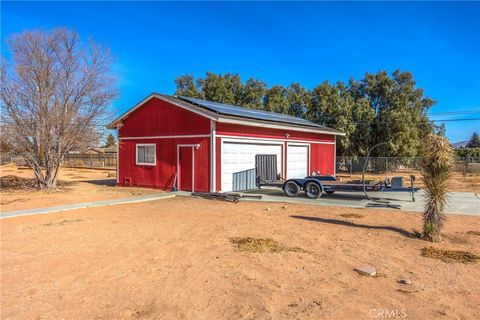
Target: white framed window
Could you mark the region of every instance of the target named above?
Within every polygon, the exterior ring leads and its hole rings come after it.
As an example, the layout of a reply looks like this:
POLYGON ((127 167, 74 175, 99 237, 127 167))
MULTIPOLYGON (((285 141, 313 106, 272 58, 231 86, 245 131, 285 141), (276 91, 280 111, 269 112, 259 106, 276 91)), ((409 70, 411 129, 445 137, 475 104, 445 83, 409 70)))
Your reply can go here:
POLYGON ((156 144, 136 144, 136 164, 139 165, 156 165, 156 144))

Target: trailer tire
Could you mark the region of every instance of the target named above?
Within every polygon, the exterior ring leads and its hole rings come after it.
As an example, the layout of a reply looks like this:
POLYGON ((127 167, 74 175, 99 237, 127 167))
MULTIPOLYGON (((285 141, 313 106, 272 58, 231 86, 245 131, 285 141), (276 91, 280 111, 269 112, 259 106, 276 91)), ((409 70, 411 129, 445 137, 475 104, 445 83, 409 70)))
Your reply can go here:
POLYGON ((320 185, 318 183, 314 182, 308 182, 305 186, 305 193, 308 198, 315 199, 321 197, 322 193, 322 189, 320 185))
POLYGON ((300 190, 300 186, 296 183, 292 181, 288 181, 290 182, 286 182, 283 189, 284 189, 284 193, 289 197, 295 197, 299 194, 300 190))

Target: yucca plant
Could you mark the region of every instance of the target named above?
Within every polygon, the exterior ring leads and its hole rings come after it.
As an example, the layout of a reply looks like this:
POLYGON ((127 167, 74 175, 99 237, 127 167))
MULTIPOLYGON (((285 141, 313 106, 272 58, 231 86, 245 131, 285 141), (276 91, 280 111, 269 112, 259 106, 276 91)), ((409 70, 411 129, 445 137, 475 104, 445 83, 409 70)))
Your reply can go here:
POLYGON ((435 242, 440 241, 440 234, 446 219, 445 209, 448 202, 448 181, 451 175, 453 163, 453 150, 449 142, 446 138, 436 135, 431 134, 425 139, 422 155, 422 176, 425 186, 425 193, 426 197, 425 210, 423 216, 423 239, 435 242))

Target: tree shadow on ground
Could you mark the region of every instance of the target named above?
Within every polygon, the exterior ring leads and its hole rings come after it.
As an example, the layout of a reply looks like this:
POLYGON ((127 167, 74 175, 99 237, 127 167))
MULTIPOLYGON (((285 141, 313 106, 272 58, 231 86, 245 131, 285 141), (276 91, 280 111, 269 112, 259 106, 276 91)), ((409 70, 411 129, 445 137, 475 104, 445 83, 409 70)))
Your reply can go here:
POLYGON ((392 231, 400 234, 406 237, 412 238, 416 237, 414 233, 405 230, 400 228, 389 226, 375 226, 363 224, 359 224, 348 221, 343 220, 331 219, 316 217, 306 216, 294 215, 289 216, 292 218, 310 221, 322 223, 332 224, 344 226, 348 227, 361 228, 379 230, 383 230, 392 231))
POLYGON ((84 182, 100 186, 115 187, 116 185, 116 178, 112 178, 114 179, 104 179, 88 180, 84 180, 81 182, 84 182))
MULTIPOLYGON (((0 188, 4 191, 16 191, 21 190, 25 191, 34 190, 39 190, 36 178, 26 178, 13 175, 7 175, 0 177, 0 188)), ((72 186, 75 183, 71 181, 57 180, 57 188, 72 186)))

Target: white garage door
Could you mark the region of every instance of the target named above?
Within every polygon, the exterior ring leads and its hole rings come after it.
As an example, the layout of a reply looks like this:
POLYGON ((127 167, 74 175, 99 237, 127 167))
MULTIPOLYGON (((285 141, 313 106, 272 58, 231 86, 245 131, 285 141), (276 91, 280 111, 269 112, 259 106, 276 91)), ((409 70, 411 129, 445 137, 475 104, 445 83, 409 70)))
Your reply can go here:
POLYGON ((241 171, 255 168, 255 155, 260 154, 273 154, 277 156, 277 170, 280 175, 282 171, 282 145, 274 144, 241 143, 233 142, 223 142, 222 147, 222 156, 221 165, 222 173, 221 177, 222 187, 222 191, 232 191, 233 173, 241 171))
POLYGON ((287 148, 287 179, 296 178, 305 178, 308 174, 308 146, 288 145, 287 148))

